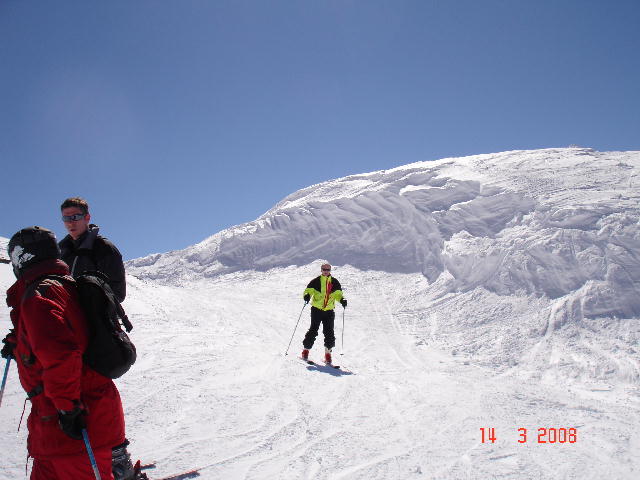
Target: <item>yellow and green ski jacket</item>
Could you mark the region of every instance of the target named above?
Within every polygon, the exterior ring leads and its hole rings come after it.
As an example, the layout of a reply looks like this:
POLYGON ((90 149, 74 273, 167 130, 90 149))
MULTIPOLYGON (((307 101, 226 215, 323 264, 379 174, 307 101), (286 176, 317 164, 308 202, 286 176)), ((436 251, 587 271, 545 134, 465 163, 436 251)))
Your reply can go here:
POLYGON ((311 281, 303 293, 303 297, 308 293, 311 297, 311 302, 313 307, 324 311, 333 310, 335 307, 335 302, 340 301, 343 297, 340 283, 335 277, 320 275, 311 281))

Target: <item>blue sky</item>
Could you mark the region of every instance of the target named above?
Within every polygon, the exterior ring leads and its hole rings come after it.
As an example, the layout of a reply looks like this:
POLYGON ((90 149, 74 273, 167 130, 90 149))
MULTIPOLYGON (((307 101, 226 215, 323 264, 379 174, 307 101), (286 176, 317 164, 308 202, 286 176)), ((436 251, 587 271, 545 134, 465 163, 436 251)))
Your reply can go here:
POLYGON ((91 203, 93 219, 128 259, 187 247, 227 227, 255 219, 291 192, 325 180, 425 160, 511 150, 581 145, 601 150, 640 150, 640 2, 633 0, 598 1, 584 0, 414 0, 304 0, 46 1, 0 0, 0 128, 1 190, 0 235, 9 237, 20 228, 38 223, 64 235, 58 206, 66 196, 83 196, 91 203))

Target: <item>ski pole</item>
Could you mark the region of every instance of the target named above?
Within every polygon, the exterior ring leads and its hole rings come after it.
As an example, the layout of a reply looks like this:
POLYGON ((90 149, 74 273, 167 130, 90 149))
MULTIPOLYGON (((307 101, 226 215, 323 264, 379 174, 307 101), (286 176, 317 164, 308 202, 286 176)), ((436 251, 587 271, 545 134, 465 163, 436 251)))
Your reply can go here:
POLYGON ((296 331, 304 309, 306 306, 308 302, 305 302, 305 303, 303 306, 297 321, 293 332, 289 343, 285 352, 285 356, 288 355, 288 351, 290 347, 292 341, 296 331))
POLYGON ((341 338, 342 336, 341 343, 342 343, 341 350, 341 355, 344 355, 344 335, 345 317, 345 312, 346 308, 343 308, 343 316, 342 329, 342 333, 341 338))
POLYGON ((101 480, 101 478, 95 457, 89 441, 88 434, 86 428, 82 429, 82 434, 84 441, 89 457, 92 467, 96 480, 101 480))
POLYGON ((10 354, 7 358, 2 381, 0 389, 0 407, 1 405, 6 383, 11 359, 12 359, 11 355, 10 354))

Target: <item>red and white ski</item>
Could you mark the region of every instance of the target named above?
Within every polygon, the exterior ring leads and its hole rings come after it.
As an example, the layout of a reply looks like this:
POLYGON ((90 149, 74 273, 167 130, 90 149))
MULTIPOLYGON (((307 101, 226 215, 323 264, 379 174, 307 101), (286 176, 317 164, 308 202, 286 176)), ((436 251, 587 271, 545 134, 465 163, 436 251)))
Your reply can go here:
POLYGON ((200 476, 199 469, 193 469, 176 474, 159 478, 154 478, 150 480, 185 480, 195 478, 200 476))
MULTIPOLYGON (((200 476, 199 469, 192 469, 175 474, 159 478, 151 477, 150 479, 146 473, 142 474, 150 480, 185 480, 195 478, 200 476)), ((134 468, 138 472, 150 470, 157 468, 156 462, 152 462, 147 464, 140 465, 139 461, 134 468)))
POLYGON ((319 363, 309 359, 305 359, 301 357, 299 357, 302 361, 309 365, 320 367, 322 366, 331 367, 335 369, 340 369, 340 367, 341 366, 328 363, 319 363))

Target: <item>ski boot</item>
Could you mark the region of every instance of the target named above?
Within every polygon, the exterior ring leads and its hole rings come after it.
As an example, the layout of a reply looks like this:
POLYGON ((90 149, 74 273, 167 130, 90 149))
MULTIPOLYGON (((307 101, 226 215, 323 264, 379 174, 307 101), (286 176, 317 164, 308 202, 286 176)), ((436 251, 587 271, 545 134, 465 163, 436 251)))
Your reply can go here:
POLYGON ((113 448, 112 451, 112 468, 114 480, 148 480, 147 475, 140 470, 140 461, 138 461, 134 467, 131 461, 131 457, 126 448, 129 444, 129 441, 125 439, 124 443, 113 448))
POLYGON ((325 364, 329 365, 333 364, 332 363, 331 349, 325 347, 325 364))
POLYGON ((113 448, 112 449, 112 468, 114 480, 134 480, 134 468, 129 454, 126 447, 129 445, 129 441, 125 439, 125 442, 113 448))
POLYGON ((308 360, 309 352, 309 350, 305 348, 302 352, 301 354, 301 358, 306 361, 308 360))

